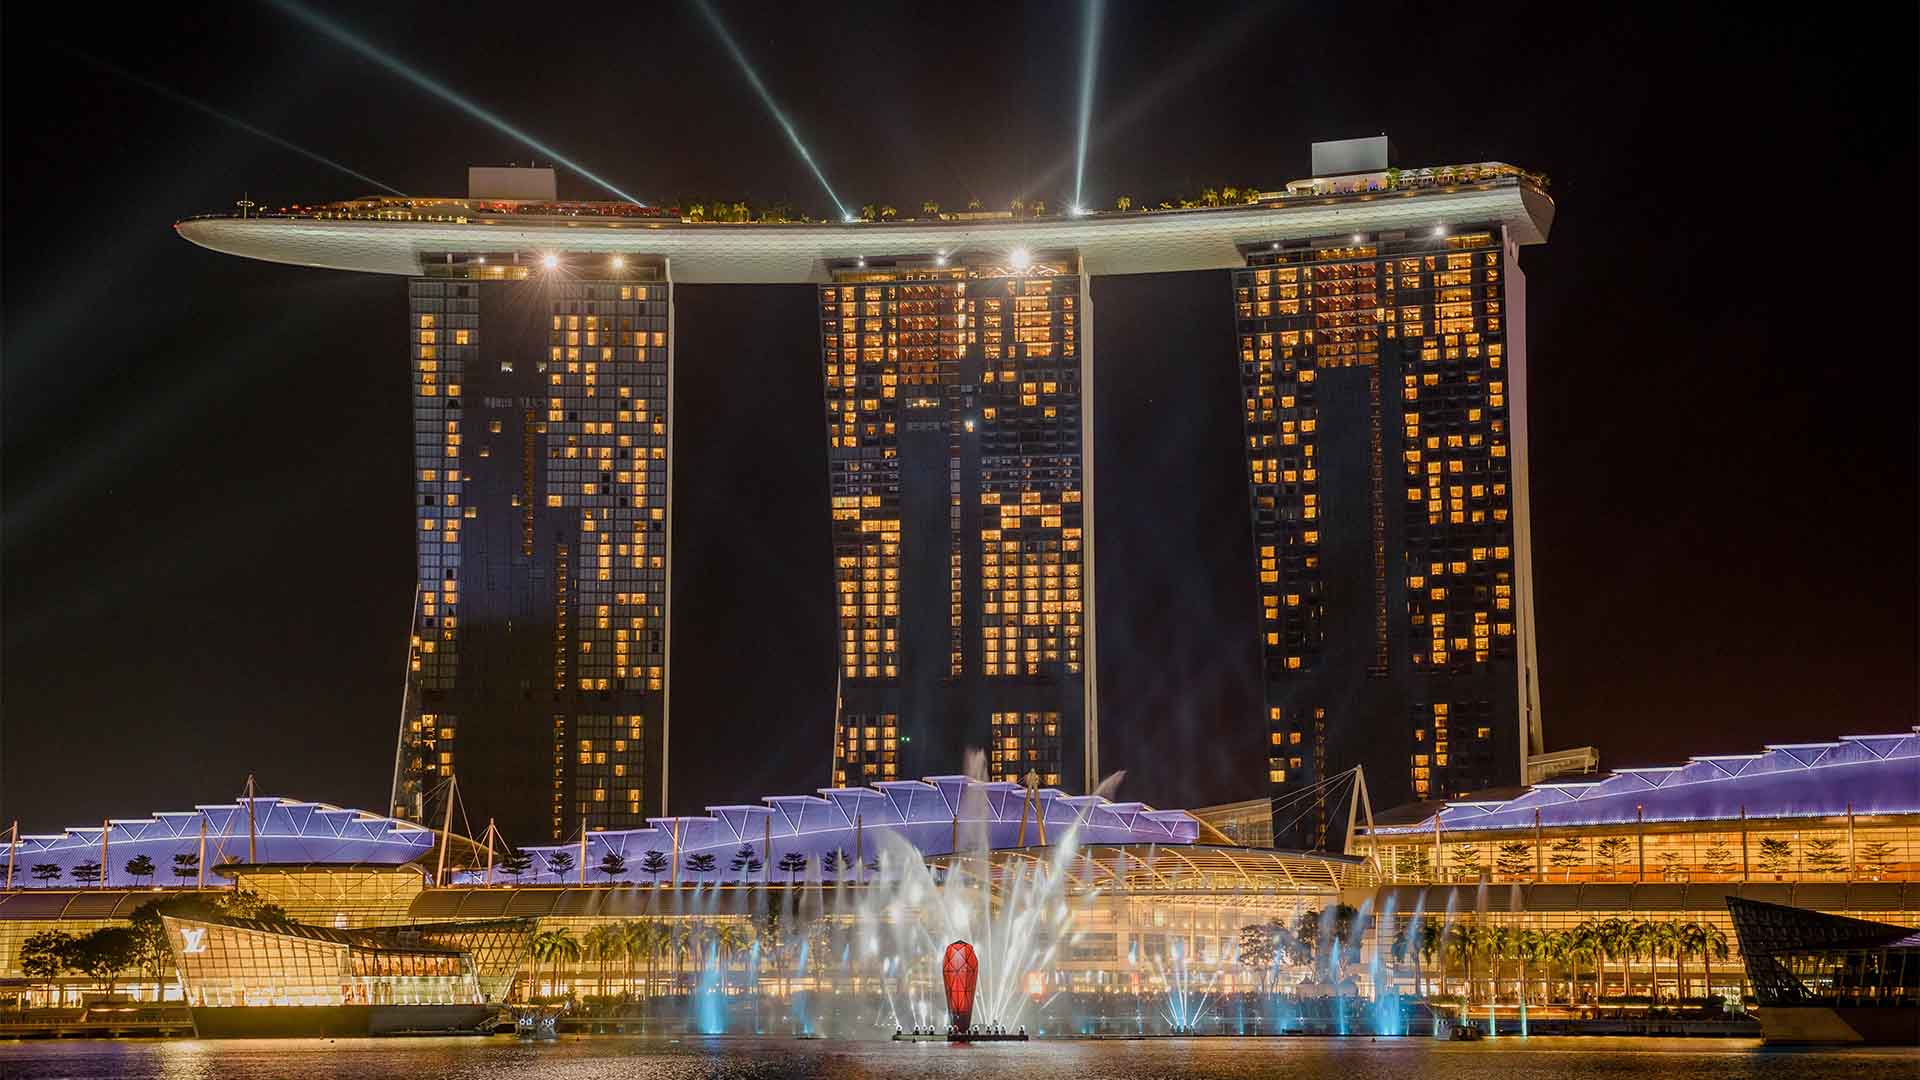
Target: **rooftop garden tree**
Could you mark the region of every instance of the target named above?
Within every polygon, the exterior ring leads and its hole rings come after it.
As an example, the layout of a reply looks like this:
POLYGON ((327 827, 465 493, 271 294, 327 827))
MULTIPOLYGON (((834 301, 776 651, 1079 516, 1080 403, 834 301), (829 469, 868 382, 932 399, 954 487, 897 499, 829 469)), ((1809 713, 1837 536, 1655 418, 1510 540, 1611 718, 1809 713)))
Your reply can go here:
MULTIPOLYGON (((624 876, 627 871, 627 862, 623 855, 613 851, 609 851, 604 854, 599 863, 598 868, 603 875, 604 879, 610 883, 614 878, 624 876)), ((642 868, 653 869, 644 863, 642 868)), ((664 870, 666 866, 662 865, 660 869, 664 870)), ((658 871, 654 871, 657 880, 658 871)), ((665 860, 663 855, 662 859, 663 865, 665 860)))
POLYGON ((1790 840, 1774 837, 1765 837, 1760 840, 1758 861, 1762 872, 1780 874, 1791 868, 1793 858, 1793 848, 1790 840))
POLYGON ((1830 837, 1816 837, 1808 840, 1805 853, 1805 861, 1812 870, 1819 873, 1837 873, 1842 871, 1847 860, 1839 848, 1839 841, 1830 837))
POLYGON ((1524 841, 1503 842, 1498 846, 1496 858, 1496 869, 1502 876, 1510 879, 1530 875, 1534 866, 1532 845, 1524 841))
POLYGON ((502 854, 499 863, 499 868, 517 883, 522 876, 532 868, 533 860, 532 856, 519 848, 509 846, 502 854))
POLYGON ((739 876, 738 879, 744 882, 750 875, 759 871, 764 866, 757 852, 751 845, 743 844, 729 859, 729 869, 739 876))
POLYGON ((804 854, 797 851, 790 851, 782 855, 778 862, 777 867, 781 871, 789 873, 789 881, 790 885, 794 883, 797 873, 805 868, 807 860, 804 854))

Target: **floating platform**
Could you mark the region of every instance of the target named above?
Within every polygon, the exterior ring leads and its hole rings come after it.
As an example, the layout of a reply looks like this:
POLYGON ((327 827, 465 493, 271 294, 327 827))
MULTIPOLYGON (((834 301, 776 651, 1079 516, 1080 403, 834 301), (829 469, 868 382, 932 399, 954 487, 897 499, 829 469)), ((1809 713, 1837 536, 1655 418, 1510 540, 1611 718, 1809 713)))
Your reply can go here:
POLYGON ((1031 1038, 1025 1033, 919 1033, 897 1032, 892 1037, 892 1041, 901 1042, 977 1043, 984 1042, 1028 1042, 1031 1038))

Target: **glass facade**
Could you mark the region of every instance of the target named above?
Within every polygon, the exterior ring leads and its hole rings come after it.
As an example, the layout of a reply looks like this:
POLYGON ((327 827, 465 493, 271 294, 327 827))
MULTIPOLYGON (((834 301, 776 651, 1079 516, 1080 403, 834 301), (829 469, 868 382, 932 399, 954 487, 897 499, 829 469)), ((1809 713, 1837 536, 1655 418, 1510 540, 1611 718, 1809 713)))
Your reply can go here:
POLYGON ((496 819, 503 833, 519 840, 563 839, 583 829, 634 827, 660 808, 665 706, 670 288, 661 265, 603 256, 554 255, 552 265, 510 253, 424 256, 429 275, 409 283, 419 575, 407 719, 396 769, 395 814, 436 821, 432 802, 445 779, 458 773, 468 814, 496 819))
POLYGON ((831 768, 836 787, 958 771, 965 748, 988 746, 991 778, 1018 781, 1033 771, 1044 785, 1078 788, 1084 768, 1087 580, 1081 423, 1084 298, 1078 262, 1070 256, 988 259, 865 260, 834 267, 834 283, 819 289, 838 623, 840 703, 831 768))
POLYGON ((194 1007, 220 1007, 479 1004, 483 1001, 470 958, 458 950, 426 947, 408 948, 370 945, 347 933, 298 925, 163 917, 186 1002, 194 1007))
POLYGON ((1493 227, 1380 233, 1254 246, 1233 279, 1267 701, 1266 743, 1277 845, 1320 848, 1328 844, 1327 806, 1314 786, 1362 764, 1376 805, 1459 795, 1520 780, 1520 766, 1534 714, 1525 573, 1522 474, 1516 467, 1517 333, 1507 310, 1518 293, 1515 247, 1493 227))

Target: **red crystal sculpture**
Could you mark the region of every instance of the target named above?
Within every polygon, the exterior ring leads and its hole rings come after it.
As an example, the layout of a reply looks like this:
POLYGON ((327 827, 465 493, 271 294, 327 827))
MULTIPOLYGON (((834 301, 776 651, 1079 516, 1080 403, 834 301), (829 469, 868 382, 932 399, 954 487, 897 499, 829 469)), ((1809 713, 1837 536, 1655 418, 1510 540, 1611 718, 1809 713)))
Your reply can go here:
POLYGON ((956 941, 948 946, 944 957, 943 974, 951 1025, 958 1030, 967 1030, 971 1025, 971 1017, 978 972, 978 962, 972 946, 963 941, 956 941))

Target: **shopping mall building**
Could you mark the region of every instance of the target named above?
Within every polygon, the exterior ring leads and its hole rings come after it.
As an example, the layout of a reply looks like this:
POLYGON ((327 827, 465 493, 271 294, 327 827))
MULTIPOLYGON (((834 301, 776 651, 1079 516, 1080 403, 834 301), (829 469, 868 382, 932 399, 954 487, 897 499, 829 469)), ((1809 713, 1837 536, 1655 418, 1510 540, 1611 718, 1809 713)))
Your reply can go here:
POLYGON ((21 838, 9 848, 0 911, 0 986, 37 1004, 98 990, 99 978, 29 978, 19 959, 28 937, 119 925, 155 897, 246 888, 283 907, 298 929, 222 919, 168 923, 177 973, 117 979, 134 997, 233 1006, 401 1001, 466 1007, 557 996, 684 995, 699 989, 783 999, 880 980, 854 929, 867 920, 914 919, 911 904, 939 902, 900 884, 909 877, 934 889, 962 874, 984 877, 992 904, 1020 903, 1042 867, 1071 918, 1037 949, 1024 993, 1166 998, 1201 989, 1212 995, 1295 989, 1314 978, 1308 967, 1260 951, 1248 927, 1298 926, 1302 912, 1352 909, 1354 949, 1341 974, 1361 997, 1378 990, 1460 992, 1469 960, 1483 981, 1491 961, 1500 984, 1464 992, 1517 1006, 1520 953, 1491 943, 1499 929, 1548 937, 1610 922, 1718 929, 1727 957, 1656 935, 1583 954, 1533 953, 1527 993, 1539 1008, 1561 1001, 1605 966, 1603 998, 1745 996, 1748 990, 1726 904, 1730 896, 1897 924, 1920 922, 1920 731, 1799 744, 1538 784, 1500 797, 1356 814, 1343 853, 1282 851, 1237 845, 1198 815, 1008 783, 941 777, 777 797, 516 853, 377 814, 266 796, 21 838), (224 949, 259 956, 276 948, 300 953, 298 969, 211 967, 199 950, 224 949), (644 949, 626 952, 604 943, 637 926, 653 928, 644 949), (1443 944, 1425 951, 1404 944, 1426 922, 1440 925, 1443 944), (1457 929, 1484 932, 1461 952, 1446 943, 1457 929))

